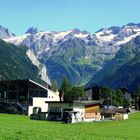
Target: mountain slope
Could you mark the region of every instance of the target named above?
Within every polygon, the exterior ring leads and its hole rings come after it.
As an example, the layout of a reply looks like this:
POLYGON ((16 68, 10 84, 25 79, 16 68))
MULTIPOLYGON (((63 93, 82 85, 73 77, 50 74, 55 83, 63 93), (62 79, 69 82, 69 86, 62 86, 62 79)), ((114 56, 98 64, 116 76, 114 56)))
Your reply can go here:
MULTIPOLYGON (((110 65, 117 64, 116 67, 119 68, 120 62, 124 60, 111 61, 115 56, 118 51, 123 47, 123 45, 140 35, 140 24, 131 23, 121 27, 113 26, 109 28, 104 28, 98 31, 94 35, 86 31, 81 31, 77 29, 66 31, 57 32, 53 31, 49 32, 44 31, 40 31, 36 28, 30 28, 24 35, 16 37, 12 37, 4 40, 17 45, 24 45, 29 47, 29 49, 36 58, 38 60, 43 64, 44 64, 47 69, 49 76, 52 80, 57 79, 60 84, 64 76, 68 77, 71 83, 76 84, 84 84, 90 80, 97 72, 105 67, 109 68, 106 64, 110 65), (112 63, 109 64, 110 60, 112 63)), ((105 75, 103 73, 101 77, 105 75)), ((122 62, 121 64, 125 63, 122 62)))
POLYGON ((84 58, 86 57, 86 53, 88 48, 85 47, 85 44, 81 39, 75 38, 72 39, 70 39, 61 44, 62 45, 57 47, 60 47, 55 51, 53 51, 53 55, 49 57, 45 54, 42 58, 43 61, 47 67, 50 74, 50 78, 53 79, 55 79, 60 83, 62 79, 65 75, 71 80, 71 83, 79 83, 88 81, 91 75, 92 77, 91 73, 95 73, 92 71, 98 69, 98 67, 94 67, 94 65, 91 58, 84 58))
POLYGON ((86 85, 89 86, 96 85, 109 86, 113 88, 117 88, 126 87, 130 89, 130 90, 134 90, 135 89, 137 85, 135 81, 134 83, 134 80, 137 79, 136 81, 140 83, 139 79, 140 69, 139 61, 140 57, 140 36, 138 36, 126 44, 122 45, 120 50, 119 50, 114 58, 104 66, 104 68, 94 75, 90 82, 86 85))
POLYGON ((28 48, 26 47, 20 46, 22 47, 18 47, 14 45, 7 43, 2 40, 0 40, 0 78, 1 80, 14 79, 28 79, 28 78, 42 83, 43 82, 38 75, 39 71, 37 67, 34 65, 32 63, 28 57, 27 58, 26 52, 28 48))
POLYGON ((103 82, 100 84, 104 85, 109 86, 113 88, 120 88, 125 87, 132 91, 135 91, 137 88, 139 84, 140 86, 140 53, 138 53, 134 58, 125 64, 116 71, 110 76, 105 78, 104 80, 105 82, 101 81, 103 82))

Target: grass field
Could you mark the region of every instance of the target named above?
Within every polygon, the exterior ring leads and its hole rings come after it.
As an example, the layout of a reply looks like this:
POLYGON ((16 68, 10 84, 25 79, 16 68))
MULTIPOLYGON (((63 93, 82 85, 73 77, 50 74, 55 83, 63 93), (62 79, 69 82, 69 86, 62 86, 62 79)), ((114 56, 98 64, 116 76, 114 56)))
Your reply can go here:
POLYGON ((60 122, 54 122, 42 121, 30 120, 27 116, 11 115, 4 114, 0 114, 0 140, 140 140, 140 113, 136 113, 129 116, 129 120, 122 121, 118 121, 98 122, 87 123, 73 124, 64 124, 60 122))

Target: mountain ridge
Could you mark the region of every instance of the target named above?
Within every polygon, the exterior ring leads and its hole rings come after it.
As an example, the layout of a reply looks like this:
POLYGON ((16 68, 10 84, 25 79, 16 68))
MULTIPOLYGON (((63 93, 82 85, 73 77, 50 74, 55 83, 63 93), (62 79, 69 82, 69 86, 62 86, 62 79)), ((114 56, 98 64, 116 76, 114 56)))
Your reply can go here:
POLYGON ((137 36, 137 37, 133 39, 129 42, 128 43, 123 45, 116 55, 109 63, 104 66, 104 68, 95 74, 86 86, 93 86, 97 85, 104 86, 108 86, 114 88, 120 88, 124 87, 127 88, 132 91, 136 90, 139 82, 140 85, 140 78, 137 77, 140 77, 139 72, 140 74, 140 64, 139 66, 140 58, 140 36, 137 36), (136 78, 137 80, 138 81, 134 82, 136 78), (112 70, 109 72, 107 71, 112 70), (135 65, 132 65, 133 64, 135 65))
POLYGON ((4 28, 3 26, 0 26, 0 38, 3 39, 7 39, 13 37, 15 37, 15 34, 10 32, 8 28, 4 28))
POLYGON ((117 26, 113 26, 108 28, 104 28, 99 30, 93 34, 86 31, 80 31, 79 29, 75 29, 67 31, 58 32, 54 31, 38 31, 38 29, 31 27, 24 35, 10 38, 4 40, 8 42, 12 43, 16 45, 23 45, 28 46, 33 53, 37 60, 44 64, 47 69, 49 77, 51 77, 51 80, 56 79, 60 84, 64 76, 68 77, 71 83, 76 84, 80 84, 88 82, 91 78, 109 62, 113 59, 122 46, 130 41, 140 35, 140 24, 128 23, 130 24, 125 25, 121 27, 117 26), (58 71, 61 70, 61 73, 58 71))

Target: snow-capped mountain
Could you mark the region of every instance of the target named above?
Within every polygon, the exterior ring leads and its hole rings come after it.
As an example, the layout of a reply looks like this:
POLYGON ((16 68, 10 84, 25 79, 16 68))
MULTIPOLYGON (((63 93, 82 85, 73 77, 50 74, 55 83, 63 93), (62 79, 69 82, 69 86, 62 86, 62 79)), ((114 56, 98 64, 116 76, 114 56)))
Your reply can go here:
POLYGON ((0 37, 1 39, 5 39, 10 38, 16 36, 14 34, 9 31, 10 30, 1 26, 0 27, 0 37))
POLYGON ((140 35, 140 24, 136 24, 130 23, 132 24, 128 24, 122 27, 112 26, 114 27, 106 28, 102 29, 95 33, 95 34, 100 41, 100 42, 104 42, 104 45, 115 46, 123 44, 128 42, 132 39, 139 35, 140 35))
MULTIPOLYGON (((51 84, 50 80, 47 74, 47 70, 45 66, 46 65, 44 65, 41 63, 30 49, 28 49, 26 53, 26 54, 31 61, 33 65, 37 66, 39 71, 38 75, 41 79, 49 84, 51 84)), ((1 26, 0 27, 0 39, 6 40, 9 39, 14 39, 16 38, 17 40, 17 42, 14 42, 14 44, 17 45, 22 45, 21 42, 22 44, 22 40, 23 39, 23 40, 27 37, 25 34, 23 37, 22 35, 22 39, 21 39, 21 37, 16 37, 15 35, 9 31, 10 30, 5 28, 1 26)), ((34 32, 38 30, 35 28, 36 29, 32 28, 31 28, 27 31, 33 34, 34 33, 36 33, 34 32)), ((12 43, 13 43, 13 42, 10 42, 12 43)))
POLYGON ((51 78, 51 80, 54 79, 58 80, 60 84, 62 79, 65 75, 69 78, 71 82, 76 83, 84 83, 88 81, 96 72, 103 68, 103 66, 113 58, 121 47, 124 44, 128 42, 134 38, 140 35, 140 24, 130 23, 121 27, 113 26, 109 28, 104 28, 100 30, 93 34, 86 31, 80 31, 79 29, 75 29, 71 30, 58 32, 59 31, 38 31, 38 29, 33 27, 29 28, 25 34, 21 36, 16 36, 3 39, 6 41, 12 43, 16 45, 25 45, 29 47, 29 50, 33 53, 27 56, 34 62, 34 58, 36 57, 37 60, 45 65, 51 78), (35 57, 31 56, 34 55, 35 57))
POLYGON ((128 24, 122 27, 113 26, 109 28, 105 28, 98 31, 94 34, 91 34, 86 31, 80 31, 79 29, 75 29, 67 31, 55 32, 56 31, 49 32, 45 32, 43 31, 39 32, 37 28, 32 28, 34 27, 29 28, 25 34, 21 36, 17 37, 6 38, 5 41, 7 41, 13 43, 17 45, 26 45, 28 46, 36 52, 38 56, 43 52, 44 54, 44 51, 47 52, 55 47, 56 50, 56 46, 60 45, 64 42, 71 38, 78 38, 84 41, 86 46, 90 46, 92 45, 102 47, 104 47, 104 49, 111 52, 114 51, 118 51, 118 45, 120 45, 126 43, 137 36, 140 35, 140 24, 134 24, 130 23, 132 24, 128 24), (115 45, 116 47, 116 48, 114 47, 115 45))
POLYGON ((30 28, 29 28, 25 34, 29 33, 31 34, 35 34, 39 31, 37 30, 39 29, 32 27, 30 28))

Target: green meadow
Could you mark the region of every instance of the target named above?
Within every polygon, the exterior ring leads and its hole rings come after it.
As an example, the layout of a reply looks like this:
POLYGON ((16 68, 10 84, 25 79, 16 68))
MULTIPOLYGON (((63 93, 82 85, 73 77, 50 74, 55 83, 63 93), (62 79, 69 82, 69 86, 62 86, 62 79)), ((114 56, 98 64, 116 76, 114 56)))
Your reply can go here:
POLYGON ((28 116, 13 115, 5 114, 0 114, 0 140, 139 140, 140 138, 140 112, 139 112, 129 115, 129 120, 120 121, 116 121, 96 122, 85 123, 73 124, 65 124, 60 122, 40 121, 34 120, 30 120, 28 116))

